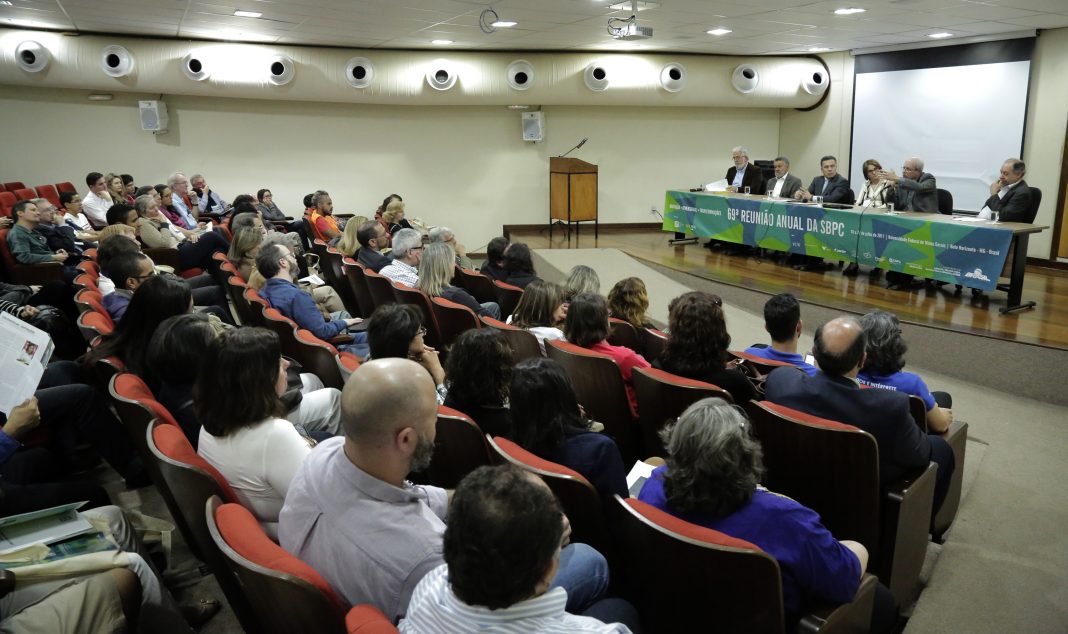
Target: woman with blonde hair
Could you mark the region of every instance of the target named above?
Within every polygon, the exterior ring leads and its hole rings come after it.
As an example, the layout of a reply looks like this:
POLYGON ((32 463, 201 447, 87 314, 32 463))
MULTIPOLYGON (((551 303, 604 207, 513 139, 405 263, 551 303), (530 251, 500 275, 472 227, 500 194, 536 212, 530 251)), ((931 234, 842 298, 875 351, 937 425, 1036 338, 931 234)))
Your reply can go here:
POLYGON ((105 182, 108 192, 111 196, 113 201, 117 203, 121 202, 125 202, 129 204, 133 204, 134 200, 131 196, 127 195, 125 186, 120 175, 113 173, 108 173, 105 177, 105 182))
POLYGON ((360 226, 366 221, 366 217, 351 218, 346 224, 335 246, 345 257, 355 258, 360 247, 357 234, 360 226))
POLYGON ((646 286, 640 278, 634 277, 628 277, 616 283, 610 291, 607 298, 610 316, 628 322, 637 329, 653 327, 646 314, 649 305, 649 301, 646 286))
POLYGON ((465 306, 479 315, 499 319, 500 315, 499 304, 492 302, 480 303, 464 289, 451 285, 450 281, 455 276, 455 253, 450 245, 443 243, 435 243, 425 246, 419 266, 418 288, 431 297, 440 297, 465 306))
POLYGON ((538 279, 531 282, 524 291, 513 313, 509 319, 510 324, 529 331, 536 336, 544 354, 545 340, 567 340, 561 328, 567 313, 563 288, 558 284, 538 279))
POLYGON ((405 203, 401 200, 394 200, 389 202, 382 214, 383 221, 388 224, 388 232, 392 235, 402 228, 412 228, 411 224, 405 219, 405 203))
POLYGON ((585 265, 576 265, 570 271, 564 284, 565 292, 565 301, 568 301, 575 296, 581 293, 593 293, 600 294, 601 284, 597 272, 590 267, 585 265))
POLYGON ((262 232, 257 228, 252 226, 245 226, 235 232, 227 255, 228 259, 238 271, 243 280, 247 281, 255 270, 255 259, 259 253, 261 242, 263 238, 262 232))

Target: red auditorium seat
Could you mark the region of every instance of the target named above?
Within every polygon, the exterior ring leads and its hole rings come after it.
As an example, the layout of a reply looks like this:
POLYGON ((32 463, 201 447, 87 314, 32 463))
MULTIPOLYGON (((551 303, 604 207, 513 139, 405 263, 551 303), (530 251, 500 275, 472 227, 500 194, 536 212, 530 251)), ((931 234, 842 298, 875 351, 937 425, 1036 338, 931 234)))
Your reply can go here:
POLYGON ((58 209, 62 208, 58 192, 53 185, 41 185, 34 188, 38 197, 44 198, 50 201, 58 209))
POLYGON ((4 188, 8 191, 13 191, 20 189, 24 189, 25 187, 24 183, 18 181, 9 182, 3 183, 4 188))
POLYGON ((76 193, 77 191, 75 187, 72 183, 68 182, 56 183, 55 186, 56 190, 61 193, 64 192, 69 192, 76 193))

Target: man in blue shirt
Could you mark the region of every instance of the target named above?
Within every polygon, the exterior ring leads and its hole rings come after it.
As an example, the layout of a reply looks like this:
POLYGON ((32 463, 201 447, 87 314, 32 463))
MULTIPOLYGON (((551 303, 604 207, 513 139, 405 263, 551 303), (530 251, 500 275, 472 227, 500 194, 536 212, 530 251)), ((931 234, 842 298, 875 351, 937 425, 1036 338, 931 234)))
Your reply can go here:
POLYGON ((773 342, 770 347, 760 347, 752 346, 746 349, 743 353, 775 361, 785 362, 797 366, 811 376, 815 375, 819 369, 805 361, 802 355, 797 352, 798 342, 802 329, 799 303, 791 293, 783 293, 774 296, 767 301, 764 307, 765 327, 773 342))
MULTIPOLYGON (((349 327, 361 323, 362 319, 350 317, 346 311, 335 312, 330 320, 325 320, 311 295, 295 284, 298 273, 298 264, 295 256, 287 245, 273 244, 263 248, 256 259, 257 270, 267 280, 259 294, 284 315, 297 323, 300 328, 310 331, 317 338, 327 341, 347 331, 349 327)), ((355 354, 363 359, 369 353, 366 332, 353 333, 353 343, 337 346, 338 350, 355 354)))

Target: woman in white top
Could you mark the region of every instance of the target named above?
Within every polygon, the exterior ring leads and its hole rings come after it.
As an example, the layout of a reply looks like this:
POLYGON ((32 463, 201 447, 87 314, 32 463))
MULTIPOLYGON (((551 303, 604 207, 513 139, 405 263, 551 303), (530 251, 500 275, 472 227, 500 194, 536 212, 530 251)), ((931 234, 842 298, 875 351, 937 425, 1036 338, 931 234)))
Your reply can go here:
POLYGON ((223 475, 237 494, 239 501, 253 513, 270 536, 277 540, 277 520, 290 484, 311 447, 290 422, 282 418, 285 409, 279 397, 285 391, 287 361, 282 358, 278 336, 267 329, 246 327, 227 331, 213 341, 207 352, 193 391, 195 411, 201 427, 197 452, 223 475))
POLYGON ((508 319, 508 323, 527 330, 536 336, 543 353, 545 353, 545 340, 566 340, 564 333, 560 328, 567 314, 567 305, 564 301, 564 291, 559 284, 536 279, 527 285, 513 313, 508 319))
POLYGON ((893 186, 880 176, 882 169, 881 163, 874 159, 868 159, 862 165, 862 170, 866 180, 857 199, 859 205, 874 208, 886 208, 888 204, 893 201, 893 186))

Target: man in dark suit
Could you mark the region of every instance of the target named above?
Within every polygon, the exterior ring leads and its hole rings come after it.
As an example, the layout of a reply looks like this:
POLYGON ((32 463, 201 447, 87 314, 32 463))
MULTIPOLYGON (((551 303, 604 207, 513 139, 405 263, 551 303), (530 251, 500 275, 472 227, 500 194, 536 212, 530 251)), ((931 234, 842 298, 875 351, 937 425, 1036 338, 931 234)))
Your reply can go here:
POLYGON ((1000 178, 990 186, 991 195, 985 203, 980 216, 989 218, 992 211, 999 211, 999 220, 1007 222, 1018 222, 1031 223, 1035 218, 1030 214, 1033 201, 1031 189, 1023 179, 1026 168, 1025 163, 1018 159, 1013 158, 1005 161, 1000 170, 1000 178))
POLYGON ((790 167, 790 160, 782 155, 774 159, 775 178, 767 181, 765 190, 767 194, 779 198, 793 198, 798 189, 802 188, 802 184, 799 178, 789 173, 790 167))
POLYGON ((837 162, 834 156, 829 155, 823 157, 820 162, 822 175, 814 178, 808 188, 801 187, 794 195, 795 199, 807 201, 811 201, 814 196, 822 196, 823 202, 849 205, 854 202, 854 194, 849 186, 849 181, 837 173, 837 162))
POLYGON ((823 418, 855 426, 873 435, 878 444, 880 481, 884 485, 926 466, 930 460, 938 464, 933 512, 937 512, 945 497, 955 465, 952 449, 941 436, 925 434, 911 417, 908 396, 901 392, 872 388, 862 388, 855 379, 866 358, 866 336, 858 321, 852 317, 839 317, 816 329, 813 352, 820 371, 812 377, 793 368, 780 368, 771 373, 766 382, 766 400, 823 418))
POLYGON ((903 166, 903 173, 900 177, 892 170, 883 170, 882 177, 894 185, 895 190, 894 199, 895 209, 899 211, 909 211, 935 213, 939 212, 936 179, 932 174, 923 171, 924 165, 923 160, 915 156, 905 160, 903 166))
POLYGON ((750 194, 759 195, 764 194, 764 178, 760 168, 750 163, 747 148, 740 146, 732 149, 732 158, 734 165, 728 169, 726 176, 728 184, 728 191, 735 192, 744 192, 745 187, 750 187, 750 194))
POLYGON ((391 262, 390 258, 381 254, 379 250, 388 246, 389 238, 384 227, 376 221, 371 220, 365 222, 358 227, 357 234, 357 240, 360 245, 357 255, 357 261, 376 273, 391 262))

